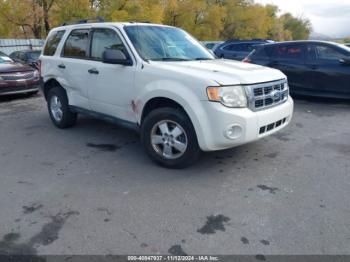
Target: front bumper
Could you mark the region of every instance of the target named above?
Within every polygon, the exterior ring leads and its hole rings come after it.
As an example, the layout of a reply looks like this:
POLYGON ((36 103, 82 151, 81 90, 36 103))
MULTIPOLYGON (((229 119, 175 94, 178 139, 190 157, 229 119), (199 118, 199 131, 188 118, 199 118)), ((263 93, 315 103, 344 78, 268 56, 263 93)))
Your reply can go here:
POLYGON ((3 82, 5 81, 0 82, 0 96, 7 95, 17 94, 34 92, 38 91, 40 86, 39 84, 39 80, 34 80, 36 81, 15 81, 3 82))
POLYGON ((204 101, 205 105, 203 107, 209 119, 200 122, 202 133, 202 137, 198 138, 201 149, 205 151, 211 151, 225 149, 235 147, 244 144, 252 142, 272 134, 282 129, 288 125, 292 119, 294 103, 291 97, 284 103, 279 105, 265 110, 254 112, 247 108, 228 108, 219 103, 204 101), (234 132, 229 132, 229 130, 234 130, 234 132))

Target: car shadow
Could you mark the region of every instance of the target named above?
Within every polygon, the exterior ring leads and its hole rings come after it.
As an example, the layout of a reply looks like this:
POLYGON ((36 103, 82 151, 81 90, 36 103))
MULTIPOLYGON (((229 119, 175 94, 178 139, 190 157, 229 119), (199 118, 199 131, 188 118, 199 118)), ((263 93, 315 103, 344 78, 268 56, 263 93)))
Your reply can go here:
POLYGON ((294 95, 291 95, 294 100, 298 102, 310 102, 322 104, 326 104, 337 105, 341 104, 350 105, 350 99, 331 98, 329 97, 317 97, 301 95, 297 95, 293 94, 294 95))
POLYGON ((0 96, 0 103, 4 103, 9 102, 16 100, 20 100, 27 99, 40 96, 39 94, 34 94, 36 95, 30 94, 18 94, 14 95, 8 95, 0 96))

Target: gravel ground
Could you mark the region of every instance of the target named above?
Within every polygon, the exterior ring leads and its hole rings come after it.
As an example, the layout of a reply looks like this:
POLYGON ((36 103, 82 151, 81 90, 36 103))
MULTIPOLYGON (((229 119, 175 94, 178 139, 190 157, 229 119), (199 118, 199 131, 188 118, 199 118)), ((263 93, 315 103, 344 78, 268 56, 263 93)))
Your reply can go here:
POLYGON ((21 96, 0 99, 0 253, 33 254, 247 254, 350 254, 350 105, 338 101, 296 100, 294 118, 289 127, 279 133, 252 144, 229 150, 204 154, 198 164, 185 170, 167 170, 152 163, 144 153, 136 134, 108 123, 80 116, 77 127, 66 130, 60 130, 54 127, 49 120, 44 99, 40 96, 29 97, 21 96))

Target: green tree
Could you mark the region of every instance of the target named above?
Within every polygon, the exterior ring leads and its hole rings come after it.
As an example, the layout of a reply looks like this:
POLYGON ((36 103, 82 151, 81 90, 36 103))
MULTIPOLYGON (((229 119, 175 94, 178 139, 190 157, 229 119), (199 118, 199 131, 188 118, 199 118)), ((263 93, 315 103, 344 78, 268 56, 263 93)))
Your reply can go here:
POLYGON ((309 20, 305 18, 301 17, 297 18, 298 17, 293 17, 293 15, 289 13, 283 14, 280 18, 284 26, 284 30, 289 31, 292 39, 297 40, 308 39, 309 36, 312 30, 311 24, 309 20))
POLYGON ((289 13, 278 16, 279 11, 277 6, 256 4, 253 0, 0 0, 0 31, 1 37, 33 37, 40 38, 45 37, 51 28, 60 24, 65 21, 70 21, 79 19, 99 16, 103 17, 108 21, 146 21, 166 24, 183 28, 201 40, 210 40, 240 38, 238 39, 267 38, 276 40, 307 39, 311 31, 311 25, 308 19, 293 16, 289 13))

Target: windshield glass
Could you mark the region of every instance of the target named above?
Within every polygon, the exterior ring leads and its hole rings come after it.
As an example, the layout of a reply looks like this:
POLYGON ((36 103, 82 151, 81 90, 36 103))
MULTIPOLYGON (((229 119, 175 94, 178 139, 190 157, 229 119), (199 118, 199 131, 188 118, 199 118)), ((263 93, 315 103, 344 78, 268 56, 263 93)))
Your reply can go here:
POLYGON ((177 28, 157 26, 138 26, 126 26, 125 30, 130 40, 141 57, 146 60, 163 61, 179 61, 202 60, 209 60, 214 59, 214 56, 195 39, 183 30, 177 28))
POLYGON ((13 62, 13 60, 5 54, 1 52, 0 53, 0 63, 9 63, 13 62))

